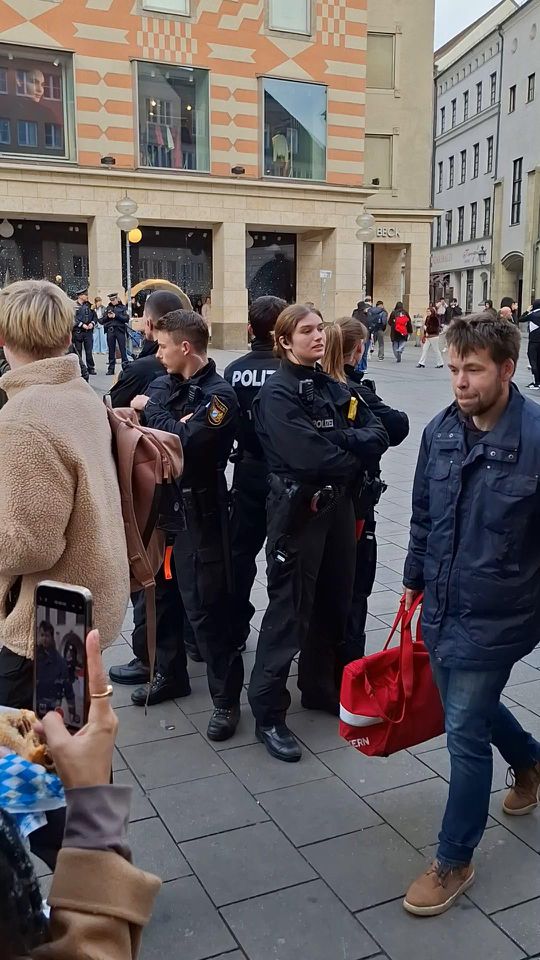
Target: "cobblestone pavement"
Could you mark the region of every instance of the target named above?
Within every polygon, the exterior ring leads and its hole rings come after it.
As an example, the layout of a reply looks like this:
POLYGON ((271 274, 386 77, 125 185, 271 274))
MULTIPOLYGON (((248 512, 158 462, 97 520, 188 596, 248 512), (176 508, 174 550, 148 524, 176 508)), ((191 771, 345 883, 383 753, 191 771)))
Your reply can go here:
MULTIPOLYGON (((452 911, 440 918, 420 921, 403 913, 401 900, 409 881, 418 873, 435 845, 447 790, 449 763, 444 737, 384 760, 364 758, 340 740, 334 718, 302 710, 293 675, 289 724, 305 746, 302 762, 290 765, 271 759, 254 737, 254 723, 245 700, 238 735, 224 744, 210 744, 204 736, 211 706, 202 665, 191 664, 192 696, 145 711, 130 705, 130 688, 117 688, 114 696, 121 722, 115 760, 115 780, 134 785, 130 838, 136 863, 160 875, 165 882, 143 944, 142 960, 359 960, 370 957, 408 960, 412 957, 441 960, 512 960, 540 955, 540 814, 511 821, 500 810, 507 769, 499 756, 495 756, 492 813, 477 859, 477 883, 452 911)), ((389 487, 378 510, 379 567, 368 619, 368 653, 381 648, 398 605, 408 532, 411 486, 421 430, 431 416, 451 400, 447 371, 415 368, 419 352, 410 345, 399 368, 388 351, 384 362, 370 362, 370 372, 385 400, 407 410, 411 418, 411 435, 403 445, 385 456, 383 473, 389 487)), ((535 735, 540 738, 540 654, 538 650, 515 667, 505 694, 506 704, 535 735)), ((261 555, 252 599, 257 610, 244 662, 248 676, 254 660, 258 631, 266 603, 264 559, 261 555)), ((130 613, 118 641, 104 654, 107 666, 130 659, 130 613)), ((524 361, 516 381, 523 386, 529 381, 524 361)), ((229 355, 216 353, 221 368, 229 355)), ((108 381, 100 376, 94 385, 99 389, 108 381)))

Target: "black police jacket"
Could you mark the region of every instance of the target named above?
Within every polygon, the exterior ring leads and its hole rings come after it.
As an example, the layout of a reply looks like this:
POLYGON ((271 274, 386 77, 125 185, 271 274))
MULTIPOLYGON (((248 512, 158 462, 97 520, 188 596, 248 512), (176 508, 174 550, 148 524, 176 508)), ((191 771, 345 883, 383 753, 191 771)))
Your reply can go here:
POLYGON ((376 470, 381 456, 389 446, 387 432, 369 409, 347 386, 334 380, 320 369, 296 365, 284 360, 275 374, 267 380, 253 403, 254 423, 270 472, 308 484, 351 484, 366 470, 376 470))
POLYGON ((238 420, 238 403, 234 389, 218 374, 213 360, 208 360, 207 364, 188 380, 178 375, 168 375, 158 378, 151 383, 147 391, 150 400, 145 408, 143 422, 150 427, 174 433, 181 439, 184 455, 184 473, 180 485, 197 489, 211 486, 219 468, 224 467, 230 454, 237 430, 238 420), (180 421, 189 414, 193 415, 185 422, 180 421))
POLYGON ((88 302, 77 304, 73 327, 73 334, 79 338, 89 332, 91 332, 83 329, 83 324, 91 324, 95 326, 98 323, 96 314, 88 302))
POLYGON ((106 309, 101 321, 106 331, 110 329, 125 329, 125 327, 129 322, 129 315, 126 307, 122 304, 113 305, 111 303, 106 309), (114 311, 115 315, 114 318, 108 316, 108 313, 114 311))
POLYGON ((363 379, 363 375, 357 372, 353 366, 345 364, 345 372, 349 386, 356 390, 372 412, 383 425, 388 435, 390 447, 396 446, 402 443, 409 434, 409 420, 406 413, 390 407, 378 396, 369 380, 363 379))
POLYGON ((128 407, 135 396, 146 394, 148 386, 158 377, 162 377, 165 372, 164 366, 157 357, 158 345, 157 341, 144 340, 139 356, 121 373, 116 383, 112 388, 110 392, 111 403, 113 407, 128 407))
POLYGON ((255 338, 251 345, 251 351, 229 364, 224 372, 224 379, 233 386, 237 396, 240 410, 239 429, 237 438, 238 446, 238 460, 244 455, 259 461, 264 461, 264 454, 253 424, 252 409, 253 402, 259 391, 269 377, 273 375, 280 365, 279 359, 273 355, 273 340, 262 340, 255 338))

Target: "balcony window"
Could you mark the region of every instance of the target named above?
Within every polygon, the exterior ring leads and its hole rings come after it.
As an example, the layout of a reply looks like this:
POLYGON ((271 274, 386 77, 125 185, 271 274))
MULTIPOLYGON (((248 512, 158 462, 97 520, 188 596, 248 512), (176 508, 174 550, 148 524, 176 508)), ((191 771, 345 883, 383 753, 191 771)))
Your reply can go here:
POLYGON ((181 15, 190 15, 190 0, 142 0, 142 9, 154 12, 181 15))
POLYGON ((311 34, 311 0, 269 0, 268 7, 268 25, 270 29, 283 32, 302 34, 311 34))
POLYGON ((394 34, 373 33, 368 32, 367 41, 367 76, 366 84, 368 88, 377 89, 394 89, 395 83, 395 69, 394 34))
POLYGON ((326 176, 327 98, 327 88, 322 85, 277 79, 264 78, 263 83, 264 107, 264 176, 323 181, 326 176))
POLYGON ((54 52, 26 49, 17 53, 6 45, 0 45, 0 107, 2 130, 0 137, 0 154, 5 156, 44 157, 48 159, 71 159, 74 155, 74 115, 72 65, 72 57, 54 52))
POLYGON ((208 71, 199 69, 138 62, 137 67, 139 124, 139 163, 144 167, 199 171, 208 171, 210 166, 209 147, 209 112, 208 71))

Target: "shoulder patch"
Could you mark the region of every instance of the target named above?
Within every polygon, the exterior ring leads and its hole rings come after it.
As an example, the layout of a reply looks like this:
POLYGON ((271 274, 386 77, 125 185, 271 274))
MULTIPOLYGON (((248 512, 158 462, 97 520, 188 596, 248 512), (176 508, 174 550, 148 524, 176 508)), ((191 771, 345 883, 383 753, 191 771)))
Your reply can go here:
POLYGON ((208 423, 214 426, 220 426, 228 412, 229 408, 220 398, 214 395, 209 406, 207 414, 207 419, 208 423))

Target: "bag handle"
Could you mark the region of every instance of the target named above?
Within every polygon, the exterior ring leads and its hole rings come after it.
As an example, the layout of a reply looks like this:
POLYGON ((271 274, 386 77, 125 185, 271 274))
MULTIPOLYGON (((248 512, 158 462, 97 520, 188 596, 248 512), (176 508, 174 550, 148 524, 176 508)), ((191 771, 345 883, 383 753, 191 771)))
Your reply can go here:
POLYGON ((400 606, 390 633, 388 640, 383 649, 386 650, 399 624, 401 623, 400 652, 400 668, 399 672, 401 683, 401 690, 403 701, 401 715, 397 718, 391 718, 385 712, 379 701, 376 690, 372 685, 366 672, 365 676, 366 686, 366 691, 376 702, 383 719, 394 725, 401 723, 404 718, 408 702, 412 694, 414 677, 413 662, 414 652, 411 625, 412 620, 423 600, 423 594, 419 594, 415 599, 409 610, 405 611, 405 595, 401 598, 400 606))

